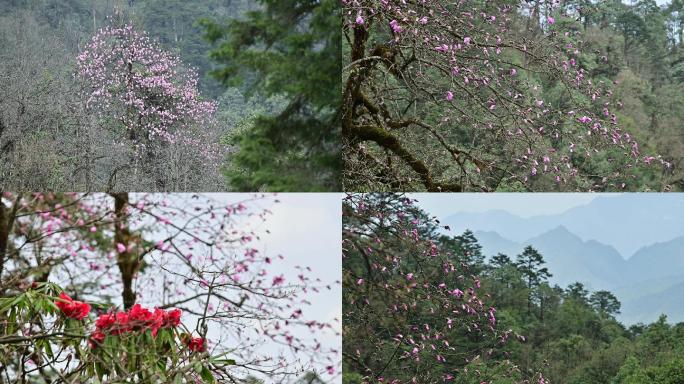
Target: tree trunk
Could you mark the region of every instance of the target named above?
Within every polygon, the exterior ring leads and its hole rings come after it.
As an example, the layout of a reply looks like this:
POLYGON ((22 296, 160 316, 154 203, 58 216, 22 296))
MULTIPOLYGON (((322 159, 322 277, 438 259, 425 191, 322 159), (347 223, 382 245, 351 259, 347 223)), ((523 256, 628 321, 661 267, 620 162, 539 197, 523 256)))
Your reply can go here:
POLYGON ((3 271, 6 253, 7 243, 9 232, 8 228, 7 215, 8 215, 7 210, 4 204, 0 200, 0 285, 3 271))
POLYGON ((532 293, 532 282, 531 278, 529 279, 528 280, 528 316, 531 315, 531 311, 532 293))
MULTIPOLYGON (((23 196, 20 194, 16 196, 15 203, 10 211, 8 211, 4 204, 0 200, 0 293, 2 290, 2 274, 4 270, 4 263, 6 262, 9 234, 11 233, 16 216, 17 211, 20 204, 18 203, 23 196)), ((3 193, 0 191, 0 199, 3 193)))
POLYGON ((121 273, 123 287, 122 296, 125 309, 130 309, 134 304, 136 299, 136 295, 132 288, 133 280, 140 266, 140 261, 137 254, 137 251, 129 252, 128 246, 131 242, 131 234, 127 223, 127 219, 128 193, 115 193, 111 195, 115 201, 115 247, 119 244, 123 245, 125 249, 123 251, 117 250, 118 255, 117 260, 117 264, 121 273))
POLYGON ((93 0, 92 5, 92 11, 93 29, 93 34, 95 34, 97 33, 96 20, 96 15, 95 4, 96 4, 95 0, 93 0))

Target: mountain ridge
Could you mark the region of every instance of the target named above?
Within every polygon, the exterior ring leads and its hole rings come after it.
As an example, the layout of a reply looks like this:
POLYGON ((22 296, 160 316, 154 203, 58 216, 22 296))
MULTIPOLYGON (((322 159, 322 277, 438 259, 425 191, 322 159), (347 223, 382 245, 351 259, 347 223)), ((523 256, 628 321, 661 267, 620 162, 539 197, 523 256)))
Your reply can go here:
POLYGON ((634 252, 638 259, 626 259, 613 247, 596 240, 584 240, 561 224, 545 232, 522 242, 516 242, 506 238, 494 231, 476 231, 474 234, 488 258, 500 252, 506 254, 513 259, 529 244, 542 253, 550 272, 554 275, 548 280, 553 284, 565 287, 577 281, 582 282, 589 290, 608 290, 614 293, 623 304, 623 314, 617 317, 628 325, 641 321, 655 321, 663 310, 674 321, 684 321, 684 306, 678 308, 679 302, 669 297, 679 285, 684 288, 684 236, 679 236, 667 241, 647 245, 634 252), (672 262, 679 259, 680 263, 672 262))
POLYGON ((599 196, 590 202, 566 210, 560 213, 522 217, 501 209, 479 212, 460 212, 448 215, 441 221, 458 233, 468 229, 475 231, 493 231, 508 239, 520 243, 546 232, 551 228, 562 225, 585 241, 593 239, 614 247, 625 259, 632 255, 644 245, 667 241, 684 234, 684 200, 675 194, 649 193, 651 194, 623 194, 609 197, 599 196))

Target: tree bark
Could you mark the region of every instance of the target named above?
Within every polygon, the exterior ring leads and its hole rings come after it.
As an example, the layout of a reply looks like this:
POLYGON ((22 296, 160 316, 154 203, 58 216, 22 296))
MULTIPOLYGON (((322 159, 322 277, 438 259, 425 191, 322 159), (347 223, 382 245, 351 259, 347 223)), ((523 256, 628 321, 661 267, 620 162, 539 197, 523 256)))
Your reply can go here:
MULTIPOLYGON (((1 287, 2 279, 2 274, 4 270, 4 264, 6 260, 9 237, 10 232, 11 233, 16 216, 17 211, 19 206, 18 202, 22 199, 22 195, 20 194, 16 196, 15 204, 13 204, 12 209, 8 211, 4 204, 0 201, 0 291, 2 291, 1 287)), ((1 198, 4 192, 0 191, 0 200, 1 198)))
POLYGON ((4 204, 0 200, 0 281, 1 283, 2 274, 4 267, 6 252, 8 236, 9 235, 7 217, 7 210, 4 204))
POLYGON ((115 246, 122 243, 125 249, 121 251, 117 248, 117 264, 121 274, 123 286, 122 296, 125 309, 130 309, 134 304, 136 300, 136 295, 132 288, 133 280, 140 266, 140 261, 136 251, 129 252, 128 246, 131 242, 131 233, 127 221, 127 209, 129 198, 128 193, 114 193, 110 195, 114 198, 115 206, 115 246))

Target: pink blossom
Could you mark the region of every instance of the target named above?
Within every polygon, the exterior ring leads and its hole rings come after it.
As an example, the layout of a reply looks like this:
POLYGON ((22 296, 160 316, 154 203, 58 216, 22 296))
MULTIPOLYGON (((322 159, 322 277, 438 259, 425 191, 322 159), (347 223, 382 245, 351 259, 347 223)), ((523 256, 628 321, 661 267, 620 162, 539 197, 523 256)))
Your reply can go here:
POLYGON ((397 20, 393 20, 390 22, 390 26, 393 32, 398 34, 399 33, 402 31, 402 27, 399 24, 397 20))

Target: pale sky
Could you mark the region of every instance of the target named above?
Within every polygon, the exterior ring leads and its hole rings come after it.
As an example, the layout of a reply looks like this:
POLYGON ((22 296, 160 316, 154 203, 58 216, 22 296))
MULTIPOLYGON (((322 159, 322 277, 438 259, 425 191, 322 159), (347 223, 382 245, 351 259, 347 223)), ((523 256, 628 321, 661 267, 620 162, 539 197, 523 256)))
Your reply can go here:
MULTIPOLYGON (((344 194, 324 193, 288 193, 269 196, 246 205, 258 212, 262 208, 267 208, 272 212, 264 222, 255 214, 239 221, 245 230, 252 229, 259 238, 249 245, 258 250, 260 255, 268 256, 275 260, 279 254, 285 258, 277 261, 277 270, 272 272, 283 275, 288 280, 296 280, 301 271, 295 267, 309 267, 313 270, 307 275, 313 279, 320 278, 322 282, 316 285, 330 284, 331 290, 322 289, 317 293, 310 290, 306 296, 300 298, 307 299, 312 305, 302 307, 305 319, 329 323, 335 327, 335 331, 324 331, 315 335, 325 350, 335 349, 341 353, 342 344, 341 333, 341 303, 342 287, 334 282, 341 280, 341 201, 344 194)), ((248 200, 256 194, 248 193, 202 193, 220 206, 228 205, 248 200)), ((290 354, 284 346, 268 343, 253 352, 254 356, 277 356, 279 351, 284 351, 286 355, 290 354)), ((326 364, 315 368, 326 383, 337 384, 341 383, 341 365, 335 366, 336 373, 334 377, 325 372, 326 364)), ((304 327, 295 327, 290 329, 293 336, 306 340, 311 340, 311 333, 304 327)), ((192 194, 170 194, 163 197, 177 202, 190 201, 192 194)), ((210 328, 207 337, 211 340, 219 339, 216 327, 210 328)), ((193 324, 192 315, 187 315, 184 321, 193 324)), ((337 363, 341 361, 341 354, 333 357, 337 363)), ((302 362, 306 362, 306 355, 301 355, 302 362)), ((264 378, 266 383, 270 382, 268 378, 264 378)))
MULTIPOLYGON (((275 196, 281 202, 271 207, 273 214, 269 216, 263 228, 260 244, 263 254, 274 256, 281 254, 286 258, 278 264, 285 266, 281 271, 286 276, 295 276, 300 273, 294 266, 308 266, 312 268, 312 275, 332 284, 332 290, 314 294, 310 297, 312 305, 305 308, 307 318, 334 323, 334 319, 341 319, 341 286, 332 283, 341 279, 341 201, 344 194, 330 193, 286 193, 275 196), (271 233, 264 233, 267 228, 271 233)), ((333 347, 340 351, 342 347, 342 338, 332 333, 322 335, 321 341, 328 347, 333 347)), ((218 201, 235 202, 245 199, 245 194, 217 194, 213 196, 218 201)), ((341 376, 331 380, 329 375, 323 373, 323 378, 330 383, 341 383, 341 376)), ((339 331, 341 332, 341 324, 336 322, 339 331)), ((304 338, 308 337, 308 332, 301 334, 304 338)), ((337 358, 341 361, 341 355, 337 358)))
MULTIPOLYGON (((521 217, 528 217, 540 215, 561 213, 571 208, 589 203, 600 195, 585 193, 494 193, 489 194, 481 193, 457 193, 451 194, 441 193, 413 193, 407 195, 418 200, 418 205, 428 212, 435 214, 439 213, 440 218, 444 218, 457 212, 481 212, 493 210, 504 210, 521 217)), ((601 194, 601 196, 609 196, 618 194, 601 194)))

